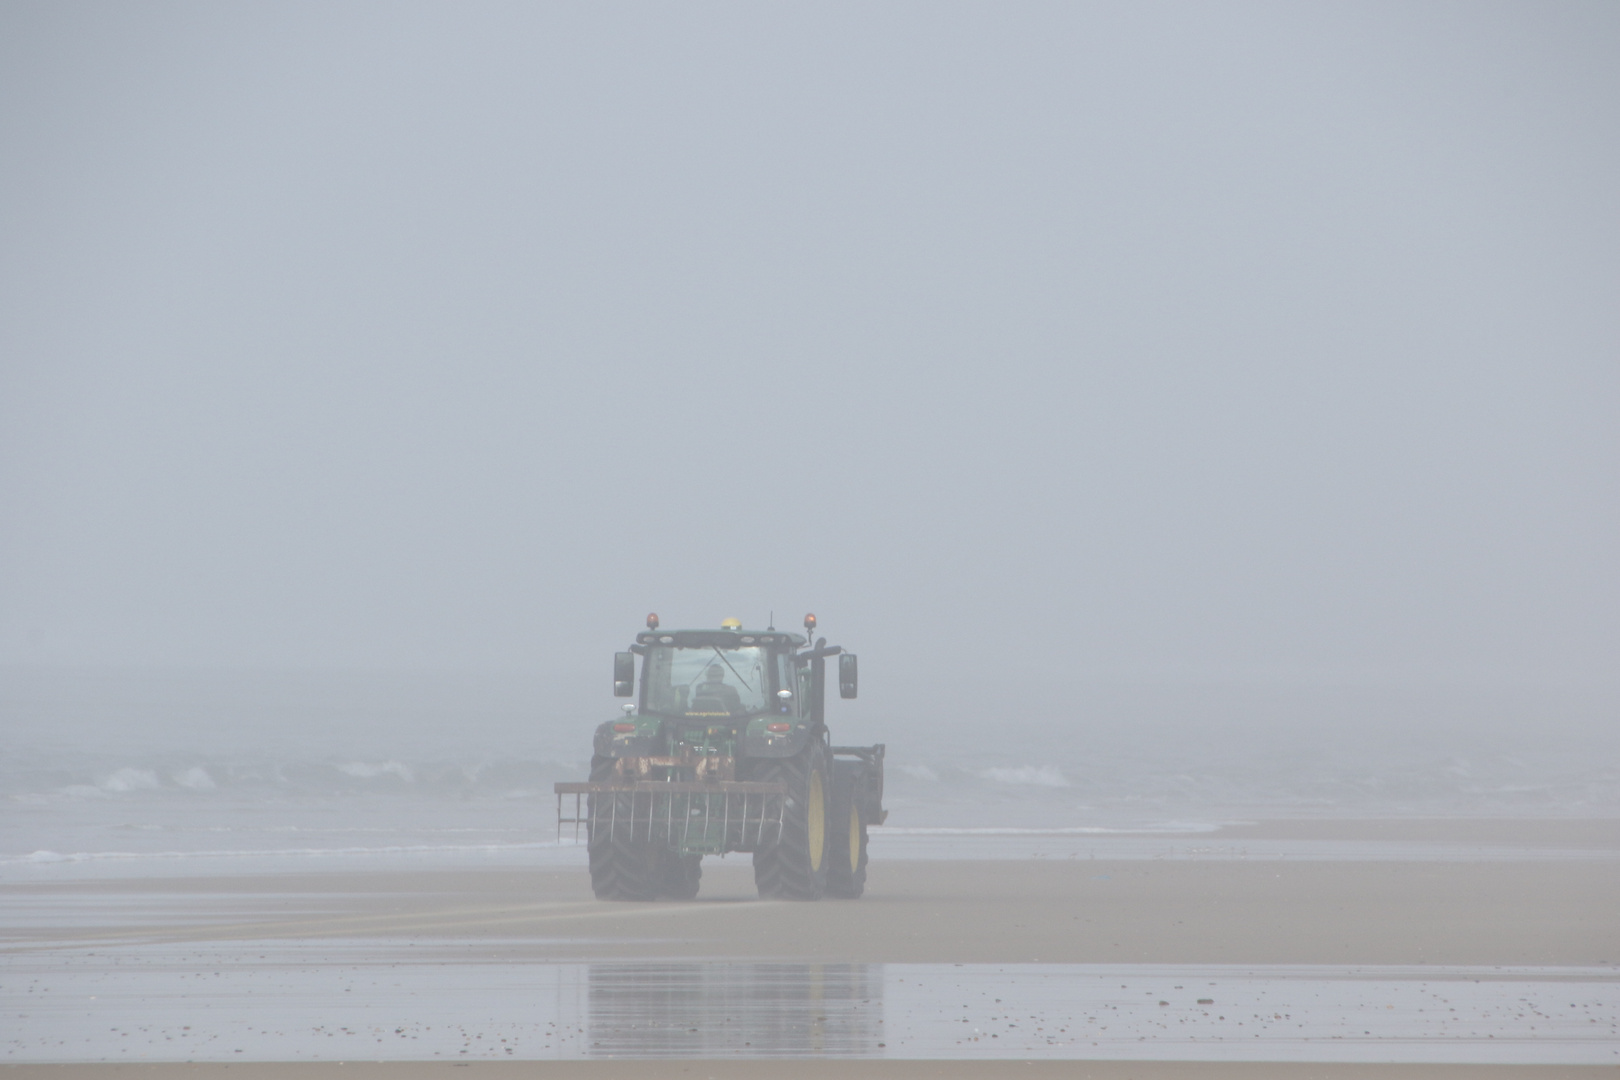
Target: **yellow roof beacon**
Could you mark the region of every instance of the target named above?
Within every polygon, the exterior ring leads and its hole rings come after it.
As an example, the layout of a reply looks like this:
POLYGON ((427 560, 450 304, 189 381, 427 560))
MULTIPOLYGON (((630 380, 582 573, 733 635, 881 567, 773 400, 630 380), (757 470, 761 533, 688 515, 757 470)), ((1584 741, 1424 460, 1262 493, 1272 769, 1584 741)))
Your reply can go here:
POLYGON ((739 619, 735 618, 727 618, 722 621, 720 628, 730 630, 740 630, 742 625, 739 619))

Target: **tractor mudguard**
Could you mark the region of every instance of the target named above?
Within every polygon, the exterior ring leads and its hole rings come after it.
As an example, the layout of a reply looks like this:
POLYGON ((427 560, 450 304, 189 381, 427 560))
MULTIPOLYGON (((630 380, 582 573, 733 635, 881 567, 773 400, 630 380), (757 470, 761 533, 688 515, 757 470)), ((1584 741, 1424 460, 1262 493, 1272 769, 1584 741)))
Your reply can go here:
POLYGON ((616 721, 608 721, 599 725, 594 733, 593 748, 595 756, 605 758, 619 758, 631 756, 644 756, 660 753, 659 740, 660 726, 658 722, 638 715, 632 715, 616 721), (634 724, 635 731, 627 732, 614 730, 628 723, 634 724))
POLYGON ((767 715, 750 720, 742 734, 742 755, 749 758, 788 758, 800 753, 813 739, 815 726, 809 720, 767 715), (788 731, 774 732, 770 730, 770 725, 780 725, 786 722, 789 726, 788 731))
POLYGON ((835 782, 846 785, 860 809, 863 820, 874 825, 882 824, 888 816, 883 806, 885 744, 876 744, 869 747, 831 746, 835 782))

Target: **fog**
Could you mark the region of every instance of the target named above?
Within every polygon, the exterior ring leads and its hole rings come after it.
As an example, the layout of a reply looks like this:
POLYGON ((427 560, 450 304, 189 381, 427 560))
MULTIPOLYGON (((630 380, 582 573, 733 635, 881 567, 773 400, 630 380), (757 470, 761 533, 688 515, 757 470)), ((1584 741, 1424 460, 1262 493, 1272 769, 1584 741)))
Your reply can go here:
POLYGON ((834 703, 834 737, 886 742, 914 781, 985 774, 1105 797, 1120 776, 1230 770, 1180 793, 1193 801, 1333 803, 1315 784, 1408 776, 1396 804, 1456 775, 1493 792, 1532 785, 1531 810, 1614 809, 1620 792, 1620 8, 1604 3, 646 5, 9 3, 0 12, 0 698, 23 788, 117 787, 124 766, 173 788, 185 753, 372 760, 497 758, 577 764, 612 707, 609 661, 653 610, 670 626, 798 624, 806 610, 864 662, 861 700, 834 703))

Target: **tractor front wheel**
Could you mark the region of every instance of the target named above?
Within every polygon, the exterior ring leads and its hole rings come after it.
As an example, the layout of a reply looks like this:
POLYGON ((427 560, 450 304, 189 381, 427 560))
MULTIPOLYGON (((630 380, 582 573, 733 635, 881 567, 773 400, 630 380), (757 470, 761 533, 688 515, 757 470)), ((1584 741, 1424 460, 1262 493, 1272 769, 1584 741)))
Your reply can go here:
POLYGON ((762 899, 819 900, 826 892, 829 872, 828 813, 830 807, 831 779, 825 747, 817 741, 792 758, 761 761, 753 777, 758 780, 786 785, 780 834, 757 847, 752 858, 757 890, 762 899))
MULTIPOLYGON (((630 839, 634 794, 589 795, 588 826, 588 851, 592 888, 596 899, 619 901, 650 901, 656 898, 661 883, 662 851, 647 842, 630 839)), ((593 758, 591 776, 592 782, 604 782, 613 779, 613 758, 593 758)))

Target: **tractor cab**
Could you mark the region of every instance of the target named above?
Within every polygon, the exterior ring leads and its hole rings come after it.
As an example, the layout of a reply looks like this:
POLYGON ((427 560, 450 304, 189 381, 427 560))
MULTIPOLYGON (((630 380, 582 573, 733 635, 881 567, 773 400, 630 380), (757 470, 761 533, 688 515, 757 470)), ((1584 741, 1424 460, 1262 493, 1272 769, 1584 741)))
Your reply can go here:
MULTIPOLYGON (((762 631, 745 629, 737 619, 726 619, 719 629, 660 630, 657 615, 648 615, 648 629, 639 635, 629 651, 615 654, 614 695, 639 698, 635 710, 646 720, 687 721, 733 730, 763 718, 803 720, 816 729, 825 725, 824 671, 826 658, 837 655, 840 698, 853 699, 858 693, 857 657, 821 638, 810 648, 809 636, 768 628, 762 631), (635 685, 636 656, 643 657, 640 695, 635 685)), ((816 630, 815 616, 809 615, 805 623, 807 634, 816 630)))
MULTIPOLYGON (((766 715, 800 716, 804 694, 794 656, 806 641, 801 635, 769 631, 751 631, 738 628, 640 633, 631 655, 638 652, 643 656, 638 711, 645 716, 732 726, 766 715)), ((632 696, 634 688, 621 688, 615 687, 622 696, 632 696)))

